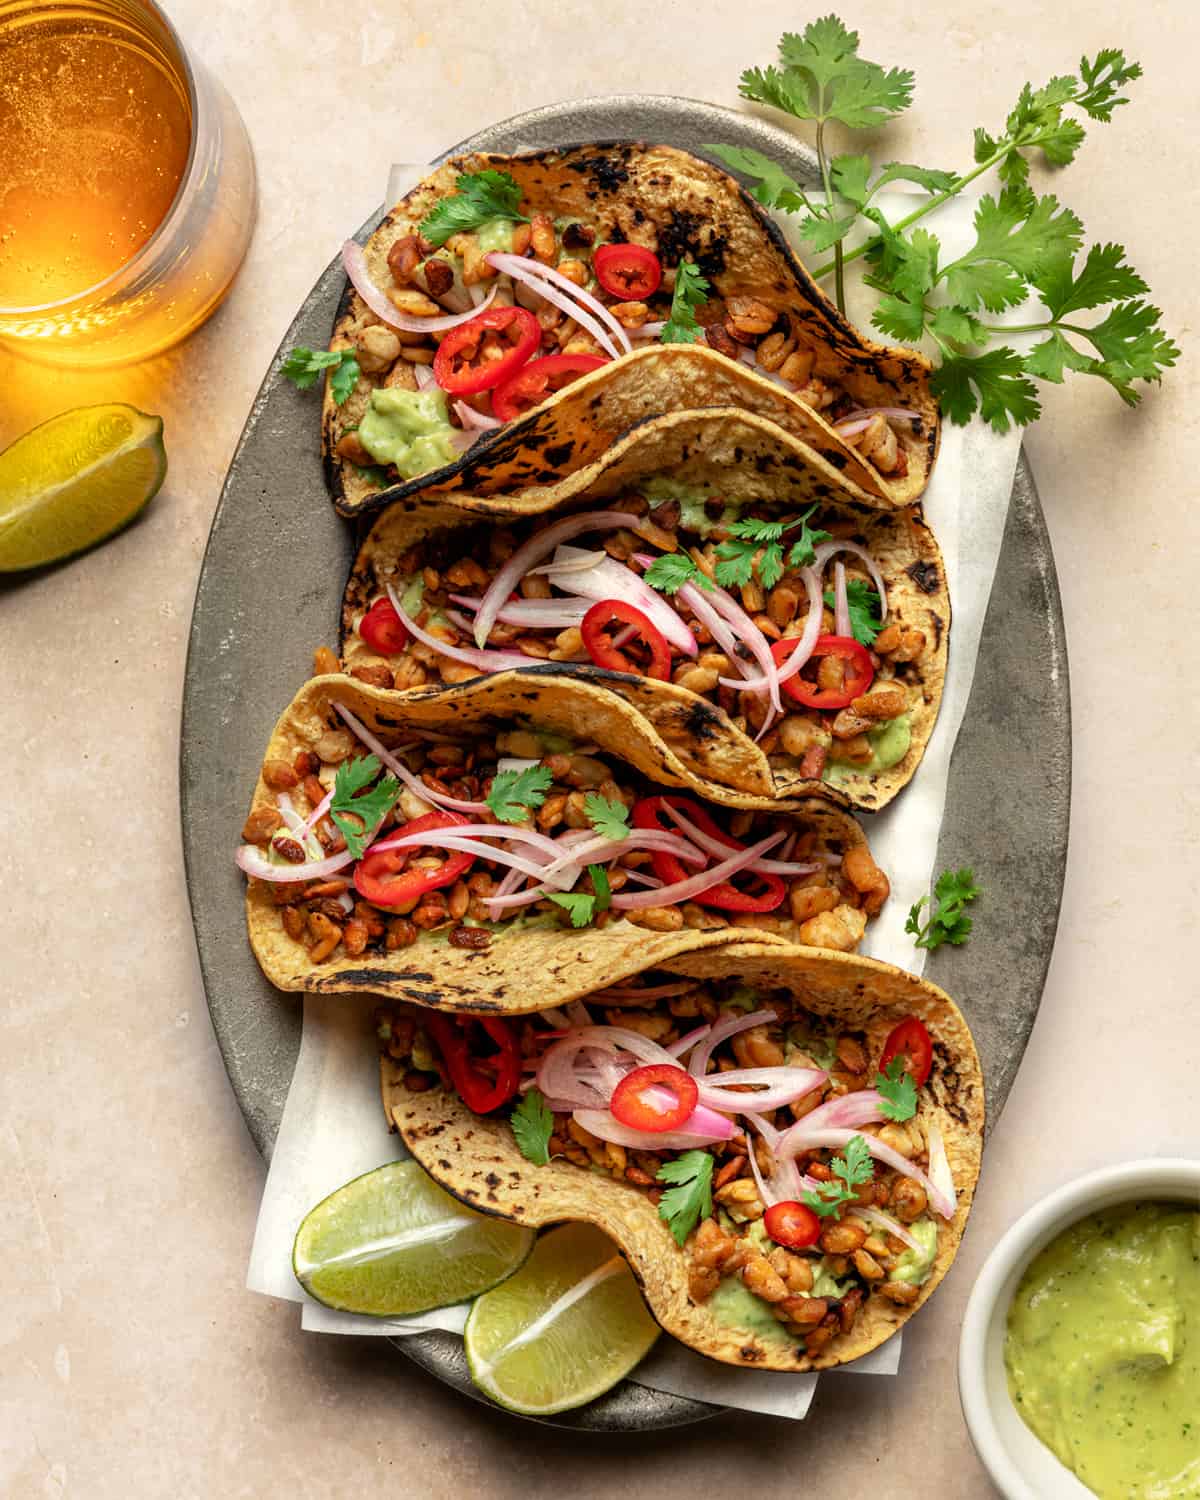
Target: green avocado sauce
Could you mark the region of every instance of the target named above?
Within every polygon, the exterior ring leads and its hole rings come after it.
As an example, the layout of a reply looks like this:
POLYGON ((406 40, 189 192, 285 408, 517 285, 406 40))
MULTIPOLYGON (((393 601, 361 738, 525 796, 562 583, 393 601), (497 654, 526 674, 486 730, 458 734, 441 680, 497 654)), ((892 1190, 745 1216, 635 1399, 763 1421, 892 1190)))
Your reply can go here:
POLYGON ((705 507, 708 501, 719 498, 711 487, 698 486, 659 476, 644 482, 641 487, 643 495, 652 507, 671 500, 679 501, 680 509, 680 527, 685 530, 705 537, 739 515, 737 505, 725 503, 723 511, 715 518, 708 514, 705 507))
POLYGON ((1029 1265, 1009 1310, 1005 1357, 1010 1395, 1025 1423, 1087 1487, 1104 1500, 1179 1500, 1200 1496, 1200 1213, 1178 1205, 1130 1204, 1091 1216, 1061 1234, 1029 1265))
POLYGON ((398 388, 377 388, 372 392, 368 406, 359 423, 358 436, 364 447, 377 462, 394 465, 403 478, 413 478, 454 461, 457 456, 450 440, 454 431, 449 421, 446 393, 438 389, 415 391, 398 388))
POLYGON ((878 728, 866 732, 873 751, 872 760, 866 763, 840 762, 837 758, 839 742, 834 740, 830 748, 824 779, 833 782, 855 773, 869 775, 890 768, 902 761, 911 746, 911 717, 906 713, 880 724, 878 728))
POLYGON ((909 1231, 918 1242, 920 1249, 907 1248, 897 1259, 888 1279, 920 1286, 929 1278, 936 1258, 938 1239, 938 1225, 932 1218, 922 1217, 907 1226, 909 1231))
MULTIPOLYGON (((774 1316, 768 1303, 747 1289, 737 1275, 724 1277, 705 1305, 706 1309, 721 1322, 744 1330, 768 1341, 795 1343, 795 1339, 774 1316)), ((853 1283, 848 1280, 839 1282, 828 1270, 823 1259, 812 1261, 814 1281, 810 1291, 799 1295, 837 1300, 843 1297, 853 1283)), ((751 1222, 745 1229, 745 1236, 761 1254, 768 1255, 776 1248, 761 1219, 751 1222)), ((721 1211, 727 1221, 721 1226, 731 1233, 740 1233, 741 1227, 721 1211)))
POLYGON ((513 231, 515 227, 515 221, 498 217, 486 222, 475 231, 481 248, 484 253, 502 252, 511 254, 513 243, 513 231))

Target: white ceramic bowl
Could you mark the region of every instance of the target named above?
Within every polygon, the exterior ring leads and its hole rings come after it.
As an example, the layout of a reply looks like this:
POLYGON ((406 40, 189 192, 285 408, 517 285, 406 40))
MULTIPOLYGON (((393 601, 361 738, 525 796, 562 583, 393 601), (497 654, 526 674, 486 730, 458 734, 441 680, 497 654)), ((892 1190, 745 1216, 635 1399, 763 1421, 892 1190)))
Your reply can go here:
POLYGON ((1072 1181, 1037 1203, 1009 1229, 986 1260, 968 1302, 960 1342, 958 1372, 961 1406, 975 1449, 996 1486, 1007 1500, 1094 1500, 1094 1494, 1074 1477, 1024 1424, 1009 1397, 1003 1356, 1007 1316, 1016 1287, 1032 1259, 1062 1231, 1085 1216, 1130 1201, 1183 1201, 1200 1208, 1200 1160, 1157 1158, 1118 1164, 1072 1181))

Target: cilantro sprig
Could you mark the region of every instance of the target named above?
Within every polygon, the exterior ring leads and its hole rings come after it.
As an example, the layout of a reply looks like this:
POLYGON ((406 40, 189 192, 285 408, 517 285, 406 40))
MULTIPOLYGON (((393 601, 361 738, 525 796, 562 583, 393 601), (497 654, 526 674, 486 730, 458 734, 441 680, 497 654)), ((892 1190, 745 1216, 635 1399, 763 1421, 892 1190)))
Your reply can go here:
POLYGON ((530 813, 540 808, 553 779, 550 770, 541 764, 518 770, 499 771, 494 777, 486 799, 487 805, 499 821, 514 824, 526 821, 530 813))
POLYGON ((487 169, 476 173, 461 174, 456 181, 456 193, 440 200, 419 226, 420 233, 435 247, 440 247, 455 234, 474 230, 495 219, 529 222, 518 210, 523 190, 510 174, 492 169, 487 169))
POLYGON ((660 592, 673 595, 689 582, 711 592, 712 583, 691 557, 685 552, 660 554, 650 565, 643 576, 645 581, 660 592))
POLYGON ((700 1220, 711 1215, 713 1210, 712 1192, 713 1158, 706 1150, 695 1149, 663 1163, 656 1175, 658 1181, 672 1184, 663 1193, 659 1203, 659 1216, 664 1219, 677 1243, 682 1247, 688 1236, 700 1220))
POLYGON ((599 793, 589 792, 584 800, 584 811, 596 832, 606 838, 614 841, 623 840, 629 835, 629 810, 623 802, 606 798, 599 793))
MULTIPOLYGON (((846 585, 847 600, 852 636, 861 644, 869 647, 873 644, 882 625, 880 614, 880 599, 878 593, 862 580, 852 579, 846 585)), ((824 603, 832 609, 836 609, 836 599, 834 591, 825 591, 824 603)))
POLYGON ((573 929, 587 927, 599 913, 611 907, 611 886, 606 869, 602 865, 592 864, 588 866, 593 888, 592 892, 551 893, 547 899, 563 908, 569 913, 573 929))
POLYGON ((930 899, 924 895, 911 907, 905 926, 905 933, 914 934, 914 946, 932 951, 945 943, 957 946, 965 942, 973 928, 973 921, 963 908, 978 897, 980 889, 975 883, 973 873, 968 867, 957 871, 943 871, 934 886, 934 902, 926 919, 922 922, 922 910, 930 899))
POLYGON ((872 1178, 874 1170, 869 1150, 863 1136, 856 1134, 848 1142, 842 1154, 832 1158, 829 1165, 834 1175, 833 1181, 821 1182, 815 1191, 804 1191, 802 1199, 820 1218, 836 1214, 844 1205, 857 1198, 857 1189, 872 1178))
POLYGON ((527 1159, 538 1165, 547 1165, 550 1159, 549 1142, 553 1129, 553 1115, 539 1090, 534 1086, 528 1090, 514 1110, 510 1118, 510 1125, 518 1148, 527 1159))
POLYGON ((322 371, 329 371, 330 388, 335 404, 343 405, 353 391, 361 372, 353 348, 334 351, 315 351, 303 346, 298 346, 290 351, 281 368, 281 373, 301 391, 312 389, 322 371))
POLYGON ((382 768, 377 756, 370 754, 341 762, 335 774, 334 795, 330 805, 329 815, 345 839, 347 849, 355 859, 361 858, 373 833, 395 803, 400 793, 400 785, 397 779, 389 774, 376 781, 382 768))
POLYGON ((825 130, 832 122, 852 130, 879 127, 909 107, 913 74, 873 64, 858 56, 859 37, 830 15, 781 40, 779 65, 742 73, 742 96, 814 123, 823 193, 811 193, 763 154, 746 148, 710 147, 730 168, 753 180, 751 191, 762 204, 799 216, 798 235, 811 250, 835 252, 812 272, 818 280, 833 273, 838 307, 845 311, 844 267, 863 255, 870 259, 867 283, 881 295, 871 322, 891 339, 931 342, 940 358, 932 386, 949 421, 962 425, 977 412, 999 432, 1034 420, 1041 411, 1034 379, 1062 383, 1068 370, 1101 378, 1131 407, 1142 398, 1134 382, 1159 382, 1181 351, 1160 325, 1161 311, 1147 299, 1149 289, 1118 244, 1093 244, 1084 252, 1082 221, 1053 195, 1039 196, 1028 187, 1031 159, 1057 170, 1074 160, 1087 135, 1083 120, 1108 124, 1142 69, 1114 47, 1081 59, 1077 74, 1055 76, 1038 89, 1026 82, 1001 131, 974 130, 972 167, 960 173, 890 161, 877 169, 867 153, 829 155, 825 130), (975 218, 975 242, 964 254, 944 264, 939 237, 914 224, 993 169, 1001 190, 980 199, 975 218), (893 224, 873 201, 881 189, 900 181, 926 192, 926 201, 893 224), (1035 295, 1047 314, 1024 324, 994 324, 984 317, 1020 306, 1035 295), (1023 354, 1003 341, 1013 333, 1045 335, 1023 354), (866 241, 847 250, 845 240, 866 221, 866 241), (1076 313, 1102 313, 1082 323, 1076 313))
POLYGON ((694 343, 701 337, 702 331, 695 315, 695 308, 707 302, 710 284, 693 262, 681 261, 676 272, 670 315, 661 332, 660 341, 664 343, 694 343))
POLYGON ((881 1107, 883 1113, 890 1120, 901 1123, 913 1117, 917 1109, 917 1089, 913 1077, 899 1057, 894 1057, 881 1072, 876 1075, 875 1086, 883 1101, 881 1107))
POLYGON ((809 527, 809 519, 817 508, 815 504, 798 518, 790 522, 771 521, 750 517, 731 521, 727 527, 732 536, 718 545, 715 575, 717 583, 726 588, 744 586, 750 582, 756 566, 759 580, 764 588, 773 589, 787 567, 805 567, 814 560, 816 546, 830 538, 829 532, 809 527), (799 537, 788 538, 786 547, 783 538, 799 526, 799 537))

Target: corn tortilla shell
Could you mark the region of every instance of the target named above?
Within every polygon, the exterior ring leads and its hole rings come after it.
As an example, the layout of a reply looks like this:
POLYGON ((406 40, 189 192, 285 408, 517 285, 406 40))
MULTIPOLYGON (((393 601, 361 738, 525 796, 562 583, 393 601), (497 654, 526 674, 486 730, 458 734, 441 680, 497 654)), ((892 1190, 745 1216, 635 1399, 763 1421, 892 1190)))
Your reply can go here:
MULTIPOLYGON (((249 880, 245 896, 250 944, 267 979, 284 991, 373 992, 446 1010, 522 1014, 569 1001, 690 951, 745 942, 748 931, 759 941, 789 946, 788 938, 745 927, 659 932, 619 918, 600 928, 528 928, 495 938, 487 949, 471 950, 428 939, 390 953, 349 957, 343 952, 314 965, 305 947, 288 936, 268 883, 249 880)), ((669 779, 668 759, 644 720, 615 695, 581 683, 567 700, 551 684, 526 680, 523 674, 503 674, 435 694, 397 694, 338 675, 311 678, 278 720, 263 759, 292 762, 299 751, 311 749, 327 729, 345 727, 331 705, 338 701, 356 715, 385 745, 398 745, 416 728, 472 737, 498 727, 532 727, 597 742, 603 752, 659 783, 707 792, 709 788, 669 779)), ((790 804, 785 814, 776 802, 730 795, 726 804, 775 811, 816 834, 815 852, 838 852, 866 842, 862 829, 845 812, 815 799, 790 804)), ((259 776, 251 808, 275 807, 275 796, 259 776)))
MULTIPOLYGON (((459 173, 492 169, 507 172, 520 184, 528 212, 573 219, 654 250, 669 269, 690 258, 710 281, 714 297, 753 296, 789 318, 793 331, 817 354, 813 374, 835 381, 862 407, 903 407, 921 414, 911 431, 897 433, 909 467, 905 477, 883 476, 821 417, 779 385, 704 346, 653 346, 628 355, 578 381, 519 421, 480 441, 456 463, 381 491, 334 452, 341 435, 359 422, 378 377, 363 375, 349 399, 339 407, 324 393, 323 440, 329 484, 338 510, 351 516, 405 495, 465 489, 480 495, 546 486, 596 459, 618 435, 639 420, 681 408, 736 404, 772 417, 805 443, 856 499, 886 507, 913 504, 927 484, 939 441, 939 411, 929 386, 930 364, 918 351, 879 345, 856 330, 816 286, 773 221, 730 175, 708 162, 673 147, 617 142, 516 156, 477 154, 451 159, 431 173, 388 213, 364 246, 368 269, 378 287, 392 285, 386 257, 393 243, 415 231, 437 202, 454 192, 459 173)), ((335 324, 330 348, 347 348, 364 326, 377 321, 351 286, 347 288, 335 324)))
POLYGON ((902 1019, 915 1015, 929 1028, 934 1044, 934 1064, 928 1084, 921 1092, 918 1123, 940 1127, 957 1193, 957 1211, 949 1225, 940 1219, 935 1263, 914 1304, 900 1307, 877 1293, 866 1300, 849 1334, 841 1334, 813 1358, 790 1342, 763 1339, 756 1331, 724 1322, 687 1294, 694 1236, 681 1250, 642 1189, 558 1159, 538 1167, 521 1156, 506 1118, 474 1116, 453 1092, 437 1088, 418 1094, 403 1088, 403 1070, 385 1056, 381 1070, 383 1104, 389 1121, 424 1168, 448 1191, 476 1210, 537 1227, 574 1219, 594 1223, 616 1241, 638 1278, 650 1310, 665 1331, 702 1354, 723 1363, 786 1372, 826 1369, 861 1357, 887 1340, 927 1301, 949 1269, 961 1241, 979 1173, 985 1112, 984 1086, 978 1057, 965 1020, 947 995, 931 983, 876 960, 797 947, 771 947, 746 943, 690 955, 659 966, 663 971, 705 979, 733 978, 756 987, 790 991, 801 1007, 866 1033, 869 1054, 878 1056, 888 1032, 902 1019))

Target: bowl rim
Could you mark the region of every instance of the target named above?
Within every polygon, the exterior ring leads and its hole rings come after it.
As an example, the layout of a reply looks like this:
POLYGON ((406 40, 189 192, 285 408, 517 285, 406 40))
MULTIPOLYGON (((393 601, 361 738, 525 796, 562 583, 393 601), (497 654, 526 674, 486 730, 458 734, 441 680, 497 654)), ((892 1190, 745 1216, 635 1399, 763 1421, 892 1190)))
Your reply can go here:
POLYGON ((987 1369, 989 1338, 1000 1308, 998 1304, 1010 1276, 1023 1274, 1030 1260, 1058 1233, 1093 1211, 1135 1199, 1171 1201, 1193 1189, 1200 1204, 1200 1158, 1171 1156, 1140 1158, 1103 1167, 1073 1178, 1037 1201, 1007 1230, 986 1258, 967 1302, 959 1344, 958 1381, 960 1402, 967 1429, 980 1461, 1006 1500, 1042 1500, 1013 1461, 999 1428, 988 1392, 987 1369))

